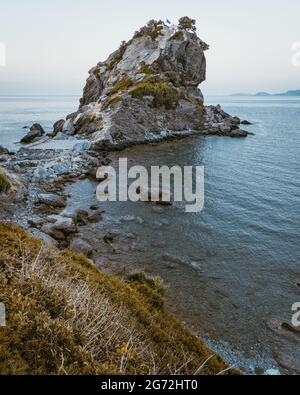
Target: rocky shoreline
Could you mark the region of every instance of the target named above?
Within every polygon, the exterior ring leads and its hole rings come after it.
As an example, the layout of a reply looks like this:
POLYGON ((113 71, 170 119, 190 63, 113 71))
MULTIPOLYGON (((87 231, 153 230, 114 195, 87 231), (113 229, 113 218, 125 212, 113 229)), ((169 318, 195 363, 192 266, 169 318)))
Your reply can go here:
MULTIPOLYGON (((79 227, 88 223, 101 220, 103 213, 98 206, 88 209, 84 208, 70 212, 66 209, 68 196, 65 192, 66 185, 88 178, 97 182, 96 175, 97 169, 101 166, 105 166, 111 164, 110 151, 120 151, 131 146, 143 144, 157 144, 162 141, 177 140, 199 136, 207 137, 213 134, 206 129, 201 131, 163 132, 143 141, 133 141, 118 145, 113 150, 111 146, 104 150, 94 150, 87 140, 67 137, 56 140, 42 134, 38 137, 34 137, 32 141, 16 152, 11 152, 0 146, 0 165, 12 186, 11 191, 2 195, 0 215, 0 221, 14 221, 19 223, 27 229, 31 234, 49 244, 65 248, 71 246, 78 252, 82 244, 82 251, 86 256, 91 256, 91 251, 86 244, 76 239, 79 227), (65 150, 58 147, 66 145, 65 150), (71 143, 69 148, 67 143, 71 143)), ((230 117, 230 121, 234 120, 236 124, 241 122, 237 117, 233 118, 226 114, 219 106, 215 107, 210 106, 206 109, 216 117, 216 121, 224 117, 230 117)), ((34 124, 28 134, 32 136, 44 129, 40 125, 34 124)), ((222 124, 224 131, 215 131, 213 135, 228 136, 226 124, 222 124)), ((244 133, 238 132, 231 137, 245 137, 244 133)), ((28 137, 22 140, 28 141, 28 137)))

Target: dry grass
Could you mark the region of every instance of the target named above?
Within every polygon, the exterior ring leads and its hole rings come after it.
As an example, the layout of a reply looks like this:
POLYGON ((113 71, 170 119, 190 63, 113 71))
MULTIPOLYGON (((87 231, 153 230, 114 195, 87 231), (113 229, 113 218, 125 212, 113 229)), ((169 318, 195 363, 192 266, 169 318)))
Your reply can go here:
POLYGON ((102 274, 90 260, 67 251, 61 252, 44 247, 41 242, 29 237, 22 229, 9 225, 0 225, 0 289, 1 301, 5 304, 7 311, 7 326, 0 329, 0 374, 59 374, 63 375, 70 374, 217 374, 224 371, 228 368, 219 356, 216 356, 195 337, 187 331, 171 316, 165 312, 163 298, 164 288, 157 279, 148 279, 144 274, 133 274, 125 281, 115 277, 102 274))
POLYGON ((11 186, 11 185, 7 177, 2 169, 0 167, 0 193, 6 193, 10 190, 11 186))

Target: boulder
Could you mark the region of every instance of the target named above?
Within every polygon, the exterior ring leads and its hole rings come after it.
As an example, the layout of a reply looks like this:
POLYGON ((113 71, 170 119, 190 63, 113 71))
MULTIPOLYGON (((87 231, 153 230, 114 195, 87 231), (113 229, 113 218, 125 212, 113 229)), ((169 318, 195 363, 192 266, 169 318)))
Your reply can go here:
POLYGON ((70 208, 66 208, 60 215, 64 217, 70 218, 78 225, 83 226, 81 225, 86 225, 88 222, 89 213, 86 210, 80 209, 73 208, 75 209, 70 208))
POLYGON ((235 138, 235 137, 239 138, 243 138, 248 136, 249 133, 245 131, 238 128, 239 129, 235 129, 231 131, 230 136, 231 137, 235 138))
POLYGON ((45 132, 43 128, 40 124, 36 123, 34 124, 30 127, 30 131, 38 131, 42 134, 46 133, 45 132))
POLYGON ((68 120, 64 122, 62 129, 62 132, 68 135, 74 135, 75 133, 75 129, 72 119, 68 119, 68 120))
POLYGON ((58 241, 62 241, 65 240, 65 235, 62 231, 55 228, 54 224, 44 224, 41 229, 41 232, 46 234, 58 241))
POLYGON ((9 150, 5 148, 0 145, 0 155, 7 154, 9 154, 9 150))
POLYGON ((96 223, 100 222, 103 218, 103 212, 99 210, 95 211, 87 217, 88 222, 92 223, 96 223))
POLYGON ((64 123, 65 125, 65 120, 61 119, 54 123, 53 128, 53 132, 51 133, 51 137, 53 137, 57 136, 57 134, 63 131, 64 123))
POLYGON ((60 196, 55 194, 48 193, 46 194, 39 194, 35 202, 37 204, 43 204, 52 207, 57 208, 61 208, 66 206, 66 202, 64 198, 60 196))
POLYGON ((240 124, 245 125, 252 125, 252 123, 250 121, 244 120, 240 122, 242 123, 240 124))
POLYGON ((92 256, 93 252, 93 248, 90 244, 83 240, 79 238, 77 239, 76 239, 71 242, 70 249, 74 252, 80 254, 82 254, 89 258, 92 256))
POLYGON ((42 241, 46 246, 53 247, 58 247, 58 242, 54 238, 47 234, 42 232, 37 229, 32 228, 28 230, 29 234, 38 239, 42 241))
POLYGON ((66 234, 75 233, 78 231, 77 227, 72 218, 62 217, 64 216, 58 215, 47 216, 48 221, 53 225, 53 229, 61 231, 66 234))
POLYGON ((45 132, 41 125, 39 124, 33 124, 31 127, 29 132, 22 138, 20 142, 23 144, 28 144, 33 142, 42 137, 45 133, 45 132))

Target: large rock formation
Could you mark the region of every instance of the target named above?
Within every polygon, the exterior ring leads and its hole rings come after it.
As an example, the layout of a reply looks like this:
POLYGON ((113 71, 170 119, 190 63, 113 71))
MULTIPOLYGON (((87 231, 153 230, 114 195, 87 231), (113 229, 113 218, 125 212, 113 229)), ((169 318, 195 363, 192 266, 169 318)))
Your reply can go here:
POLYGON ((185 17, 179 21, 179 26, 170 26, 160 21, 151 21, 137 32, 130 41, 126 42, 104 62, 100 62, 90 70, 78 112, 69 115, 64 123, 60 121, 60 131, 56 128, 57 132, 87 137, 92 140, 94 148, 117 148, 147 141, 153 141, 173 136, 189 134, 196 132, 236 136, 244 136, 248 134, 237 128, 241 120, 230 116, 217 107, 211 107, 207 109, 203 106, 203 96, 198 86, 206 79, 206 62, 204 51, 209 47, 196 34, 195 21, 185 17))

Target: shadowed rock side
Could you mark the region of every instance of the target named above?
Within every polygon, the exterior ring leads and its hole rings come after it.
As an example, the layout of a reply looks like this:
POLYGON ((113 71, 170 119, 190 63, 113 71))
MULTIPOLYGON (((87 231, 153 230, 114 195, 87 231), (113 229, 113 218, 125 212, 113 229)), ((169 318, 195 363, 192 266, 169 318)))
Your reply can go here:
POLYGON ((204 134, 217 134, 235 137, 245 137, 248 133, 239 129, 240 120, 232 117, 217 107, 204 108, 203 95, 198 87, 206 78, 206 61, 204 53, 209 47, 196 34, 195 21, 185 17, 179 21, 179 25, 168 26, 160 21, 151 21, 137 32, 130 41, 122 43, 119 49, 110 55, 106 62, 100 62, 90 70, 78 112, 69 115, 65 122, 56 123, 55 132, 86 137, 90 139, 96 149, 125 147, 129 145, 200 132, 204 134))

